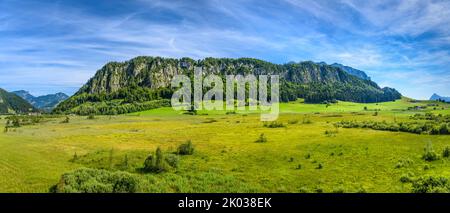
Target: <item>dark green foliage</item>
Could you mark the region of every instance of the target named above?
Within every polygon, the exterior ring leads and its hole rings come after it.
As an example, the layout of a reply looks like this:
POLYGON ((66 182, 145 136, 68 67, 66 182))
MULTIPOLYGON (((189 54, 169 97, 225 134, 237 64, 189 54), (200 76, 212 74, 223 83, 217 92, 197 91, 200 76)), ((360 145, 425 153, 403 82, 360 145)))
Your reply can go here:
POLYGON ((264 133, 261 133, 257 140, 254 142, 259 143, 264 143, 268 141, 267 138, 264 133))
POLYGON ((203 123, 213 123, 217 122, 217 120, 212 118, 208 118, 207 120, 203 121, 203 123))
POLYGON ((43 116, 31 115, 12 115, 14 116, 10 116, 6 117, 7 121, 5 126, 9 128, 17 128, 22 126, 38 124, 44 120, 44 118, 43 116))
POLYGON ((432 142, 428 143, 427 143, 426 147, 424 149, 424 154, 422 155, 422 159, 424 159, 426 161, 434 161, 439 159, 439 157, 438 155, 434 150, 431 143, 432 142))
POLYGON ((450 134, 448 131, 448 125, 450 124, 444 123, 439 123, 435 121, 419 122, 420 121, 408 122, 388 122, 384 121, 380 122, 376 121, 364 121, 360 122, 354 121, 342 121, 335 124, 336 126, 346 128, 368 128, 376 130, 381 130, 397 132, 406 132, 418 134, 429 134, 436 135, 441 134, 446 135, 450 134))
POLYGON ((289 119, 288 124, 297 124, 299 121, 296 119, 292 120, 290 120, 289 119))
POLYGON ((410 159, 403 159, 399 160, 395 166, 395 168, 398 168, 396 169, 407 167, 413 164, 413 161, 410 159))
POLYGON ((419 113, 417 113, 412 116, 410 116, 410 119, 419 120, 426 120, 439 122, 443 122, 450 123, 450 115, 446 115, 438 114, 438 115, 431 113, 427 113, 423 114, 419 113))
POLYGON ((50 192, 59 193, 131 193, 138 192, 141 184, 141 180, 137 177, 129 173, 125 172, 112 172, 104 170, 82 168, 71 172, 63 174, 58 184, 50 188, 50 192))
POLYGON ((286 126, 281 122, 275 121, 271 121, 273 122, 264 122, 263 126, 269 128, 281 128, 286 126))
POLYGON ((409 183, 413 181, 414 179, 413 177, 415 176, 411 173, 405 173, 407 174, 402 174, 400 178, 400 182, 405 183, 409 183))
POLYGON ((337 128, 333 130, 326 130, 324 133, 325 135, 329 137, 334 136, 336 136, 337 132, 338 134, 338 129, 337 128))
POLYGON ((412 181, 412 192, 417 193, 449 193, 450 191, 450 183, 448 179, 448 178, 441 176, 423 176, 423 177, 416 178, 418 179, 412 181))
POLYGON ((180 155, 192 155, 194 152, 194 147, 191 140, 189 140, 184 143, 180 145, 179 146, 177 152, 180 155))
POLYGON ((87 119, 90 120, 96 119, 94 118, 96 117, 92 114, 88 115, 87 119))
POLYGON ((446 147, 445 147, 442 153, 442 157, 448 158, 449 156, 450 158, 450 147, 448 146, 446 147))
POLYGON ((170 165, 168 163, 166 160, 165 156, 161 149, 161 148, 158 147, 156 150, 154 155, 149 155, 145 161, 144 160, 144 165, 143 169, 145 172, 149 172, 158 173, 164 172, 168 170, 170 165))
POLYGON ((169 165, 174 168, 178 168, 179 162, 180 160, 178 156, 174 154, 169 154, 166 156, 166 160, 169 165))
POLYGON ((321 163, 319 163, 316 168, 317 169, 322 169, 323 168, 323 164, 321 163))

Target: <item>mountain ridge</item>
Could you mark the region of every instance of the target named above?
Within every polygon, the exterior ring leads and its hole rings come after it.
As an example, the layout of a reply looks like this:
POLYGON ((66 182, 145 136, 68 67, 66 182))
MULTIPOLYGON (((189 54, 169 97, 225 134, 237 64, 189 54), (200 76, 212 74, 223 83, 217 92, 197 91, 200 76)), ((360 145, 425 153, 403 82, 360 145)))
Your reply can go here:
POLYGON ((20 90, 11 92, 19 96, 27 101, 32 105, 37 108, 46 111, 50 111, 55 107, 61 102, 69 98, 69 96, 61 92, 56 93, 54 94, 50 94, 39 96, 35 96, 31 95, 28 91, 23 90, 20 90))
POLYGON ((400 98, 401 94, 393 88, 380 88, 375 82, 357 77, 348 73, 341 68, 328 65, 319 65, 310 61, 296 63, 276 64, 253 58, 208 58, 197 60, 186 58, 179 59, 145 56, 140 56, 124 62, 109 62, 96 72, 94 76, 90 79, 71 97, 57 106, 54 112, 66 112, 79 113, 80 109, 97 113, 99 104, 104 112, 111 113, 116 112, 112 108, 122 105, 169 98, 173 91, 170 87, 171 80, 174 75, 183 74, 192 76, 194 67, 202 67, 205 75, 210 74, 224 75, 249 74, 259 75, 264 74, 275 74, 280 75, 280 101, 288 101, 303 97, 306 102, 317 103, 336 100, 359 102, 369 102, 392 101, 400 98))
POLYGON ((434 93, 430 98, 429 100, 433 100, 437 101, 438 100, 442 100, 446 102, 450 102, 450 97, 446 97, 438 95, 439 94, 434 93))

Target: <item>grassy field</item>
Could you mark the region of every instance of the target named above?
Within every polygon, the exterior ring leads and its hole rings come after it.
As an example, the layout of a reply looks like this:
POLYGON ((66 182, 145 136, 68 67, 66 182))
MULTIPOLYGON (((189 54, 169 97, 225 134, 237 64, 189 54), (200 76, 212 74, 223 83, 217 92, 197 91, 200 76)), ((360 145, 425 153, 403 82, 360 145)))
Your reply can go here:
MULTIPOLYGON (((285 125, 280 128, 265 128, 257 113, 240 112, 235 114, 227 114, 223 111, 211 112, 201 111, 196 115, 186 115, 168 108, 164 108, 117 116, 96 116, 93 120, 83 116, 70 116, 70 123, 61 123, 64 117, 47 119, 39 124, 20 127, 0 134, 0 192, 48 192, 49 188, 58 182, 62 174, 83 167, 114 170, 123 170, 137 175, 147 182, 142 192, 411 192, 411 184, 399 181, 402 176, 417 177, 428 174, 450 176, 450 158, 443 158, 430 162, 422 160, 425 144, 431 143, 438 154, 450 143, 450 135, 430 135, 382 131, 367 129, 347 129, 334 127, 333 123, 346 120, 367 121, 409 121, 409 116, 419 113, 450 114, 450 105, 441 103, 437 106, 429 106, 435 102, 414 103, 405 98, 399 101, 374 104, 363 104, 344 102, 329 105, 321 104, 305 104, 300 101, 280 104, 281 113, 278 121, 285 125), (181 156, 179 168, 157 174, 139 172, 144 160, 160 146, 165 153, 174 152, 178 146, 190 139, 195 147, 195 154, 181 156), (267 143, 254 143, 262 133, 267 137, 267 143), (410 110, 416 106, 427 106, 426 109, 410 110), (127 166, 121 166, 126 158, 127 166)), ((5 123, 4 115, 0 121, 0 129, 5 123)))

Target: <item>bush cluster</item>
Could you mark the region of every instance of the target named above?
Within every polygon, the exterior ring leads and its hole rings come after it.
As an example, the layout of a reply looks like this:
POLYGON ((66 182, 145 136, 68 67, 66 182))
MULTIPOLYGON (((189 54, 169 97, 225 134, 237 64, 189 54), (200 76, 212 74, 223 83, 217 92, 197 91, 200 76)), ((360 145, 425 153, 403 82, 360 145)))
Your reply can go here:
POLYGON ((449 193, 450 191, 450 183, 448 178, 441 176, 423 176, 411 181, 412 183, 412 192, 417 193, 449 193))
POLYGON ((119 171, 115 172, 104 170, 86 168, 82 168, 76 170, 72 172, 66 173, 61 176, 59 183, 51 187, 49 191, 56 193, 131 193, 138 192, 141 180, 138 177, 126 172, 119 171))
POLYGON ((384 121, 380 122, 376 121, 364 121, 360 122, 356 121, 341 121, 334 124, 338 127, 349 128, 368 128, 376 130, 381 130, 397 132, 406 132, 418 134, 444 135, 450 134, 450 123, 441 123, 433 121, 423 122, 388 122, 384 121))
POLYGON ((272 122, 264 122, 263 126, 269 128, 281 128, 286 126, 281 122, 274 121, 272 122))

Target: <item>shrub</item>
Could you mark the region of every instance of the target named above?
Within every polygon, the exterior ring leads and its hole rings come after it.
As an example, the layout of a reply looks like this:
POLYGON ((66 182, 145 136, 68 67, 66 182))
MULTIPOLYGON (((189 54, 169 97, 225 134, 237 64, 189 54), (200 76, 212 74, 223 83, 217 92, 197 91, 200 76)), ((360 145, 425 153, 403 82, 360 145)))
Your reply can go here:
POLYGON ((304 117, 302 121, 302 124, 312 124, 312 121, 308 118, 304 117))
POLYGON ((76 152, 75 152, 71 160, 71 162, 74 162, 78 160, 78 156, 76 152))
POLYGON ((205 123, 213 123, 218 121, 215 119, 209 118, 206 120, 202 122, 205 123))
POLYGON ((446 158, 450 157, 450 147, 446 146, 448 147, 445 147, 442 153, 442 157, 446 157, 446 158))
POLYGON ((131 193, 138 192, 141 180, 135 176, 129 173, 125 172, 112 172, 104 170, 82 168, 76 170, 72 172, 66 173, 61 176, 59 183, 55 185, 50 188, 50 192, 59 193, 131 193))
POLYGON ((413 181, 412 182, 412 192, 417 193, 446 193, 450 192, 450 185, 449 181, 446 177, 440 176, 423 176, 425 177, 420 177, 413 181))
POLYGON ((395 168, 398 168, 396 169, 407 167, 413 164, 413 161, 410 159, 403 159, 399 160, 395 166, 395 168))
POLYGON ((259 137, 255 142, 258 143, 263 143, 267 142, 267 139, 264 133, 261 133, 259 137))
POLYGON ((290 120, 289 119, 288 124, 297 124, 298 122, 298 120, 296 119, 294 120, 290 120))
POLYGON ((168 156, 167 154, 165 161, 166 159, 166 161, 170 166, 174 168, 178 168, 179 162, 179 157, 177 155, 173 154, 169 154, 168 156))
POLYGON ((439 157, 438 155, 434 150, 431 143, 432 142, 428 143, 427 143, 426 147, 424 149, 424 154, 422 155, 422 159, 424 159, 426 161, 434 161, 439 159, 439 157))
POLYGON ((343 186, 339 186, 335 188, 334 188, 332 192, 333 193, 344 193, 345 192, 345 188, 343 186))
POLYGON ((264 122, 263 126, 269 128, 278 128, 285 127, 285 125, 283 123, 275 121, 271 122, 264 122))
POLYGON ((91 114, 86 118, 90 120, 96 119, 94 118, 96 117, 92 114, 91 114))
POLYGON ((308 152, 305 156, 305 159, 310 159, 311 158, 311 154, 309 153, 308 152))
POLYGON ((146 172, 151 172, 158 173, 166 171, 169 169, 169 166, 162 151, 160 147, 159 146, 156 150, 154 155, 149 155, 144 162, 144 165, 143 170, 146 172))
POLYGON ((412 173, 408 173, 406 174, 402 174, 400 178, 400 182, 404 183, 408 183, 413 181, 413 175, 412 173))
POLYGON ((323 168, 323 164, 321 163, 320 162, 316 168, 317 169, 322 169, 323 168))
POLYGON ((125 170, 128 169, 129 164, 128 155, 125 155, 123 161, 122 162, 122 166, 121 164, 123 170, 124 168, 125 170))
POLYGON ((178 149, 177 153, 181 155, 192 155, 194 152, 194 147, 191 141, 192 140, 189 140, 179 146, 178 149))

